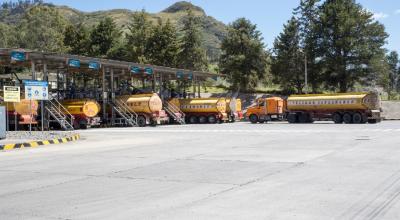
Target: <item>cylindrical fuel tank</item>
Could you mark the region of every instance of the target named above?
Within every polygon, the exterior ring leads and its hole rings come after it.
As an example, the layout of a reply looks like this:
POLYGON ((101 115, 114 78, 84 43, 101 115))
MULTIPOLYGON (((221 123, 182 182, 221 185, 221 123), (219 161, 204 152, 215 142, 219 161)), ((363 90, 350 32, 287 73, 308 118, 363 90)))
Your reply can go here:
POLYGON ((162 106, 163 107, 161 98, 155 93, 151 93, 153 94, 142 94, 130 95, 120 96, 116 98, 119 101, 126 103, 130 110, 137 113, 154 113, 162 110, 162 106))
POLYGON ((339 93, 337 94, 324 94, 302 95, 293 95, 288 97, 287 104, 287 109, 292 111, 299 110, 334 110, 338 109, 345 110, 376 110, 380 108, 380 102, 379 95, 375 93, 339 93))
POLYGON ((190 98, 188 99, 174 99, 170 100, 171 103, 175 105, 180 107, 181 111, 185 113, 226 113, 226 103, 225 98, 190 98))
POLYGON ((39 106, 38 101, 34 100, 32 100, 20 99, 22 100, 18 103, 12 103, 4 104, 2 105, 7 106, 7 110, 8 112, 12 112, 16 111, 18 114, 23 115, 38 115, 38 110, 39 106))
POLYGON ((101 108, 99 104, 96 100, 86 99, 68 99, 70 100, 65 100, 61 101, 61 103, 67 110, 70 114, 75 115, 83 115, 87 117, 95 117, 99 113, 101 108))
POLYGON ((238 99, 226 98, 226 109, 227 107, 226 111, 229 112, 235 112, 240 111, 242 110, 242 106, 241 99, 238 99))

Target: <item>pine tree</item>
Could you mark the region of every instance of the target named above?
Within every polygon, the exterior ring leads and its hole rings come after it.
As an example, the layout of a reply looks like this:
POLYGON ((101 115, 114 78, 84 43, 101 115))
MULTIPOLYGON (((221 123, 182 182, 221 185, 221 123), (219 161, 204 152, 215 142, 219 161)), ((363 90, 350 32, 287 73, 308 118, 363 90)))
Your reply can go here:
POLYGON ((375 60, 384 60, 384 51, 383 47, 385 40, 388 36, 385 31, 383 25, 378 22, 373 20, 373 15, 353 0, 326 0, 321 7, 318 25, 318 31, 320 35, 318 49, 319 53, 318 56, 321 62, 325 80, 328 88, 334 90, 338 87, 340 92, 345 92, 351 90, 356 83, 366 83, 370 76, 374 72, 374 66, 375 60))
POLYGON ((389 77, 388 84, 388 94, 389 98, 391 98, 393 91, 394 93, 397 89, 397 83, 399 79, 399 56, 397 52, 396 51, 392 51, 388 56, 387 54, 387 59, 389 70, 388 79, 389 77))
POLYGON ((133 62, 147 63, 146 50, 146 45, 150 36, 153 24, 149 21, 148 16, 144 10, 140 11, 142 12, 137 12, 133 15, 132 20, 128 27, 128 32, 126 35, 127 45, 129 60, 133 62))
POLYGON ((16 42, 15 41, 15 36, 14 29, 13 27, 1 22, 0 23, 0 48, 14 47, 16 42))
POLYGON ((81 23, 77 25, 74 25, 71 24, 66 27, 64 34, 64 44, 67 48, 67 52, 70 53, 78 55, 88 55, 89 53, 90 47, 89 49, 90 42, 89 37, 89 33, 86 27, 81 23))
POLYGON ((120 31, 113 20, 109 17, 104 18, 106 19, 101 20, 99 24, 91 31, 90 36, 90 55, 93 56, 100 56, 105 57, 111 48, 113 48, 118 41, 121 35, 120 31))
POLYGON ((164 24, 160 21, 159 21, 158 25, 154 27, 148 40, 147 41, 146 50, 146 54, 148 58, 150 63, 157 65, 165 66, 174 67, 176 66, 178 51, 179 53, 179 48, 177 34, 175 27, 171 24, 169 20, 164 24))
POLYGON ((267 70, 267 54, 264 48, 260 31, 258 31, 256 26, 244 18, 240 18, 230 24, 227 36, 223 41, 221 46, 222 52, 219 64, 221 72, 227 75, 229 80, 232 85, 233 89, 248 90, 253 90, 261 80, 265 78, 267 70))
POLYGON ((194 16, 192 11, 188 10, 186 15, 183 21, 183 27, 181 31, 183 35, 180 41, 181 43, 181 50, 178 56, 179 67, 187 69, 196 70, 203 70, 207 69, 207 64, 206 53, 201 44, 201 34, 199 30, 199 23, 198 18, 194 16))
POLYGON ((322 82, 321 70, 320 66, 317 61, 317 49, 319 34, 316 28, 318 21, 318 12, 319 14, 318 4, 321 0, 301 0, 299 7, 295 9, 294 14, 298 16, 300 35, 301 40, 300 45, 304 54, 305 58, 307 62, 307 70, 308 80, 311 86, 312 92, 316 93, 320 86, 322 82))
POLYGON ((274 78, 274 82, 279 84, 285 92, 289 93, 293 92, 292 89, 296 87, 297 93, 301 94, 303 92, 304 84, 304 55, 300 47, 301 38, 300 35, 300 25, 296 18, 292 17, 287 23, 284 27, 283 32, 275 39, 273 52, 274 54, 272 62, 271 70, 274 78))

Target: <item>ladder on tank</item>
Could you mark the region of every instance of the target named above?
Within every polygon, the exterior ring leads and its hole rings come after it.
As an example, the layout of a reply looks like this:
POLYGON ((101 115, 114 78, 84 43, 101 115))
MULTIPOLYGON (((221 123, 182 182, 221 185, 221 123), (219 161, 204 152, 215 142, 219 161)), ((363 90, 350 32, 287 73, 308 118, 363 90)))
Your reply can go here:
POLYGON ((114 123, 119 125, 136 126, 137 126, 137 120, 138 116, 136 113, 129 109, 129 105, 128 107, 127 104, 119 100, 115 100, 112 104, 112 107, 115 111, 121 118, 117 119, 114 123))
POLYGON ((181 124, 185 124, 185 114, 175 105, 166 101, 163 102, 164 109, 168 114, 171 117, 178 123, 181 124))
POLYGON ((49 123, 51 122, 55 122, 60 125, 63 130, 74 130, 73 123, 74 125, 74 118, 68 111, 64 106, 55 99, 50 100, 49 98, 48 103, 45 107, 46 112, 49 114, 49 123))

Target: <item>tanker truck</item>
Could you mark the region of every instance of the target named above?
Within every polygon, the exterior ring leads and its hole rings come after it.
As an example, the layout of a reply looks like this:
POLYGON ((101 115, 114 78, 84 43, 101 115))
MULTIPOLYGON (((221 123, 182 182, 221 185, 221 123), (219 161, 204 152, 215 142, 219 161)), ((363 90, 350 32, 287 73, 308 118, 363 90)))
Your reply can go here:
POLYGON ((175 98, 168 101, 181 109, 181 111, 185 113, 186 122, 193 124, 198 123, 214 123, 227 121, 229 120, 228 115, 226 109, 227 104, 226 103, 225 98, 199 98, 179 99, 175 98))
POLYGON ((246 116, 247 116, 251 123, 262 123, 273 120, 282 120, 284 117, 285 110, 284 109, 284 103, 285 103, 284 99, 283 99, 279 97, 271 97, 267 98, 259 98, 257 99, 255 104, 249 107, 246 112, 246 116))
POLYGON ((243 119, 242 104, 241 99, 238 99, 226 98, 226 108, 230 123, 231 122, 239 121, 243 119))
POLYGON ((74 118, 74 126, 73 124, 74 129, 86 129, 90 127, 93 127, 100 126, 101 121, 100 117, 97 116, 100 111, 100 106, 98 102, 94 100, 88 99, 68 99, 70 100, 65 100, 61 101, 61 103, 65 108, 74 118))
POLYGON ((287 119, 289 123, 311 123, 315 120, 332 120, 333 122, 338 124, 343 123, 349 124, 353 123, 357 124, 366 123, 376 123, 381 121, 381 104, 379 95, 375 93, 339 93, 337 94, 323 94, 301 95, 293 95, 288 97, 287 102, 287 119))
POLYGON ((2 105, 6 106, 10 128, 15 128, 15 124, 17 127, 24 128, 28 129, 27 128, 30 124, 34 126, 38 125, 38 121, 36 119, 38 115, 38 107, 39 109, 38 101, 34 100, 21 99, 19 103, 3 103, 2 105))
POLYGON ((154 125, 167 123, 169 120, 167 113, 163 110, 163 106, 161 98, 155 93, 149 94, 143 94, 127 95, 116 97, 117 103, 123 103, 126 107, 132 114, 137 115, 137 125, 141 127, 148 125, 154 125))

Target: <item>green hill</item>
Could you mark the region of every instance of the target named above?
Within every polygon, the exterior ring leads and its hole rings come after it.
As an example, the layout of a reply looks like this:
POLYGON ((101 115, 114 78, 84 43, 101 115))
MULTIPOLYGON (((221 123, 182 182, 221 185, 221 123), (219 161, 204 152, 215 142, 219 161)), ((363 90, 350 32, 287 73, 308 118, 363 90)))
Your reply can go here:
MULTIPOLYGON (((157 22, 158 20, 165 21, 168 19, 179 28, 181 27, 182 21, 186 14, 186 10, 191 9, 193 12, 199 19, 201 26, 201 31, 203 39, 203 45, 207 52, 208 57, 212 60, 216 59, 220 53, 220 44, 227 32, 227 28, 225 24, 206 14, 203 9, 188 2, 183 1, 177 2, 159 13, 149 13, 149 16, 153 22, 157 22)), ((58 10, 60 14, 64 16, 68 20, 73 23, 82 22, 90 27, 98 23, 102 19, 107 16, 112 18, 124 32, 132 17, 135 12, 127 9, 117 9, 102 11, 88 12, 84 12, 65 6, 60 6, 43 3, 39 3, 42 4, 50 5, 58 10)), ((0 22, 11 24, 16 24, 22 16, 23 14, 31 5, 27 4, 28 5, 21 5, 11 10, 5 10, 4 8, 0 10, 0 22)))

